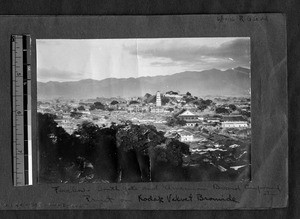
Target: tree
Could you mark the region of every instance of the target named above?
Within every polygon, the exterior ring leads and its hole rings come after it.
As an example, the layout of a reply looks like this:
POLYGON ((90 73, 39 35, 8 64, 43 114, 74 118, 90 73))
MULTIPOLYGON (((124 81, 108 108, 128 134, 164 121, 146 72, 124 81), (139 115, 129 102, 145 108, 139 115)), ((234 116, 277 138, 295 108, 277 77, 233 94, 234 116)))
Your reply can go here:
POLYGON ((129 105, 134 104, 139 104, 139 102, 135 100, 133 100, 129 102, 129 105))
POLYGON ((202 111, 206 109, 207 107, 207 105, 202 105, 202 104, 197 107, 197 108, 202 111))
POLYGON ((104 104, 103 104, 100 102, 95 102, 94 104, 96 108, 96 109, 100 109, 104 110, 105 108, 104 104))
POLYGON ((40 179, 55 179, 54 183, 55 182, 59 182, 60 179, 56 177, 54 173, 60 171, 60 166, 59 168, 58 163, 61 157, 67 160, 68 158, 72 156, 72 153, 68 153, 75 150, 71 149, 70 151, 71 141, 71 137, 62 127, 58 127, 56 122, 54 120, 57 116, 50 114, 44 114, 38 113, 38 137, 40 168, 40 179))
POLYGON ((80 111, 84 111, 85 110, 84 106, 79 106, 77 109, 80 111))
MULTIPOLYGON (((190 95, 187 95, 183 97, 183 101, 184 99, 186 103, 193 102, 196 100, 195 97, 194 97, 190 95)), ((188 91, 188 93, 189 93, 189 92, 188 91)))
POLYGON ((167 138, 163 143, 156 146, 150 148, 151 172, 151 177, 152 181, 184 181, 186 177, 185 176, 184 169, 182 165, 183 163, 183 154, 189 155, 190 154, 189 150, 189 146, 175 139, 171 139, 167 138))
POLYGON ((70 136, 62 127, 58 127, 56 122, 54 120, 56 115, 38 113, 38 140, 40 159, 40 168, 41 178, 53 182, 78 182, 100 180, 105 180, 111 182, 116 182, 118 174, 118 163, 116 141, 115 135, 117 130, 115 126, 108 128, 100 128, 96 125, 90 122, 84 122, 78 126, 77 130, 70 136))
POLYGON ((206 100, 201 101, 204 103, 202 104, 207 104, 205 105, 209 106, 214 102, 212 100, 208 99, 206 100))
POLYGON ((186 93, 187 96, 191 96, 191 93, 189 92, 186 93))
POLYGON ((241 111, 241 115, 248 117, 248 118, 251 117, 251 112, 249 111, 241 111))
POLYGON ((83 115, 81 112, 73 111, 70 113, 70 117, 78 119, 83 115))
POLYGON ((232 110, 230 111, 234 111, 238 109, 237 108, 234 104, 229 104, 228 107, 232 110))
POLYGON ((105 105, 104 105, 100 102, 95 102, 94 104, 90 106, 90 110, 101 109, 101 110, 105 110, 105 105))
POLYGON ((95 175, 94 180, 103 180, 111 182, 116 182, 118 174, 118 162, 116 142, 116 127, 114 126, 106 128, 101 128, 91 122, 86 121, 78 126, 77 130, 73 133, 74 141, 73 148, 76 152, 76 159, 80 157, 90 162, 93 166, 95 175))
POLYGON ((91 111, 96 109, 95 105, 94 104, 90 106, 89 110, 91 111))
POLYGON ((229 110, 223 107, 219 107, 217 108, 216 109, 216 113, 221 114, 229 114, 229 110))
POLYGON ((40 155, 41 167, 42 171, 46 170, 47 169, 52 166, 57 154, 56 151, 56 146, 53 140, 56 139, 56 133, 57 123, 53 120, 55 119, 55 115, 54 115, 47 113, 46 114, 38 113, 38 135, 40 155))
POLYGON ((189 150, 189 146, 186 144, 174 139, 167 139, 166 142, 167 158, 170 163, 175 166, 181 166, 183 161, 182 158, 182 156, 183 154, 188 155, 190 154, 189 150))
POLYGON ((119 102, 115 100, 113 100, 110 104, 110 105, 114 105, 119 104, 119 102))
POLYGON ((183 169, 182 166, 184 154, 189 154, 189 146, 175 139, 171 139, 164 137, 164 132, 158 132, 154 126, 150 125, 138 125, 130 124, 128 125, 123 125, 118 127, 116 136, 119 158, 121 182, 128 182, 151 181, 163 181, 168 180, 175 181, 184 179, 183 169))
POLYGON ((161 94, 161 99, 162 105, 165 105, 170 102, 170 99, 169 98, 164 96, 161 94))
POLYGON ((93 123, 88 121, 85 121, 80 124, 77 129, 74 133, 74 135, 78 135, 80 137, 78 137, 82 144, 91 145, 91 146, 94 145, 95 141, 96 141, 98 132, 100 131, 100 128, 98 126, 93 123))
POLYGON ((126 124, 119 127, 116 136, 119 158, 121 181, 124 182, 129 182, 150 181, 150 162, 149 155, 148 151, 150 147, 154 147, 161 142, 165 140, 163 133, 158 132, 154 126, 148 125, 142 125, 126 124))
POLYGON ((144 98, 148 99, 148 98, 152 96, 151 94, 147 93, 144 95, 144 98))
POLYGON ((213 103, 213 101, 209 99, 205 100, 201 99, 197 99, 199 100, 195 100, 194 103, 195 104, 198 106, 197 108, 202 111, 204 110, 213 103))

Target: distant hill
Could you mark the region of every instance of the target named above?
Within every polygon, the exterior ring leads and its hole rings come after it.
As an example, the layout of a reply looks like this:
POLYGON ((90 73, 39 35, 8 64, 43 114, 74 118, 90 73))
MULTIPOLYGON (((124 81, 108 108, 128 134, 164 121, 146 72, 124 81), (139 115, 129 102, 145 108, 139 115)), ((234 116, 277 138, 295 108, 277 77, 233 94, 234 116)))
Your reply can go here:
POLYGON ((204 96, 208 95, 217 96, 223 95, 238 96, 247 95, 250 88, 250 84, 249 69, 239 67, 234 69, 230 69, 223 71, 216 69, 201 71, 189 71, 178 73, 172 75, 148 77, 130 78, 110 78, 98 81, 98 80, 89 79, 71 82, 55 82, 53 81, 45 83, 39 82, 37 84, 38 98, 56 98, 60 97, 71 98, 85 98, 108 97, 129 97, 138 96, 142 97, 147 93, 154 94, 158 91, 163 93, 171 90, 183 93, 189 92, 196 96, 204 96))

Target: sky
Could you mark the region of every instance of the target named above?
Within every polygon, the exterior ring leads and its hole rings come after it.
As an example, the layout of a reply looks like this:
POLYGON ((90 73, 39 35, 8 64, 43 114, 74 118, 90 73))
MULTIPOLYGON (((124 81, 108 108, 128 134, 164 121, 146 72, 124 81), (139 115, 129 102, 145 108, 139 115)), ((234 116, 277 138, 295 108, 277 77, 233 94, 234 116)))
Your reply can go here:
POLYGON ((77 40, 71 39, 41 39, 37 40, 37 80, 41 82, 56 81, 76 81, 84 79, 88 79, 101 80, 107 78, 123 78, 149 76, 164 75, 168 75, 186 71, 200 71, 215 68, 222 70, 238 67, 243 67, 250 68, 250 38, 246 37, 233 38, 225 37, 217 38, 171 38, 125 39, 81 39, 77 40))

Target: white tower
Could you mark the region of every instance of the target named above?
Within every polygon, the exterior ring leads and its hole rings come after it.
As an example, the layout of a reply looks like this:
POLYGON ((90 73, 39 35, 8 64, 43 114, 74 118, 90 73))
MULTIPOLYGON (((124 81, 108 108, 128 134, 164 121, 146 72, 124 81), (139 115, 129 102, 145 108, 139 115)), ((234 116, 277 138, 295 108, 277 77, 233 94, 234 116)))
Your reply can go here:
POLYGON ((161 96, 159 91, 157 91, 156 98, 156 106, 159 107, 161 106, 161 96))

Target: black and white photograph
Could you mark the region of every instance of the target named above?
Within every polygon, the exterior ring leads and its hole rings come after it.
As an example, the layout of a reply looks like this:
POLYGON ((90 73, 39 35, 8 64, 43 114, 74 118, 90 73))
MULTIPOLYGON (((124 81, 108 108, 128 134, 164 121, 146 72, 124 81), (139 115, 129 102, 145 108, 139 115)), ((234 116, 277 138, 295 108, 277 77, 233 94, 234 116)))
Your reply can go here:
POLYGON ((122 183, 153 182, 206 182, 210 181, 241 182, 251 180, 251 68, 250 37, 199 37, 195 38, 139 38, 117 39, 36 39, 37 71, 37 123, 39 170, 39 183, 122 183))

